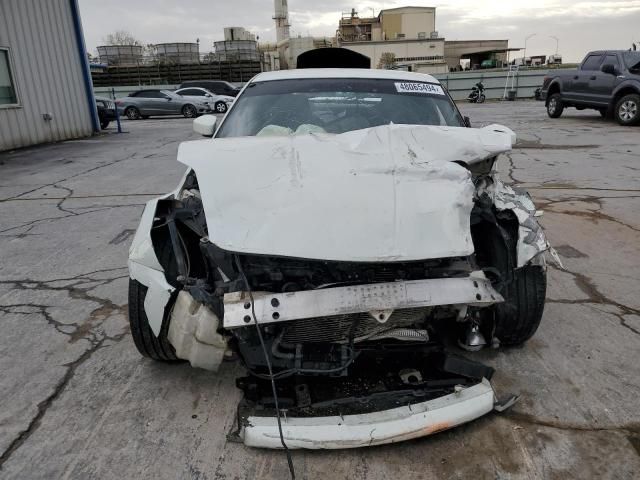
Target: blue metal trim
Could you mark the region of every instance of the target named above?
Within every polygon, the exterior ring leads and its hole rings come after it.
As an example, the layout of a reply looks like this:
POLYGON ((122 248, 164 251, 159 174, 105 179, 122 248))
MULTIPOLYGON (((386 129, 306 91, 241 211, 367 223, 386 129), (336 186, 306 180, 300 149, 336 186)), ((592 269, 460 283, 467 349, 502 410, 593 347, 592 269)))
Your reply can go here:
POLYGON ((100 132, 100 124, 97 111, 97 107, 95 103, 92 81, 88 59, 86 53, 86 48, 77 0, 69 0, 73 20, 74 28, 82 70, 86 94, 94 132, 100 132))

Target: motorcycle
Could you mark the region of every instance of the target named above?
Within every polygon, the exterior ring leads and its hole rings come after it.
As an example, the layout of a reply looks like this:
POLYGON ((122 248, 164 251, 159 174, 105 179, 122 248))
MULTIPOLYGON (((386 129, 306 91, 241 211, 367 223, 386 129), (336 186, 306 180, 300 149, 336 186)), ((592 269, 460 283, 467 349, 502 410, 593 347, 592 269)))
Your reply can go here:
POLYGON ((473 86, 471 91, 468 96, 468 102, 473 103, 483 103, 486 98, 484 92, 485 88, 481 81, 477 83, 477 84, 473 86))

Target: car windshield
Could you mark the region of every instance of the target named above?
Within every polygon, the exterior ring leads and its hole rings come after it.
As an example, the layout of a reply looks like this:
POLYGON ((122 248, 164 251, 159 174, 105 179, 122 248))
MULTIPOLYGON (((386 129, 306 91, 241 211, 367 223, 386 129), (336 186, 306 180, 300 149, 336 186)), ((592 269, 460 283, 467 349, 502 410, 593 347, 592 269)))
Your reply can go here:
POLYGON ((628 51, 623 53, 623 57, 628 69, 631 71, 640 71, 640 51, 628 51))
POLYGON ((423 82, 405 82, 397 80, 375 79, 294 79, 251 83, 239 97, 218 131, 215 137, 286 135, 324 132, 337 134, 360 129, 390 124, 437 125, 463 127, 464 122, 453 102, 439 85, 423 82))

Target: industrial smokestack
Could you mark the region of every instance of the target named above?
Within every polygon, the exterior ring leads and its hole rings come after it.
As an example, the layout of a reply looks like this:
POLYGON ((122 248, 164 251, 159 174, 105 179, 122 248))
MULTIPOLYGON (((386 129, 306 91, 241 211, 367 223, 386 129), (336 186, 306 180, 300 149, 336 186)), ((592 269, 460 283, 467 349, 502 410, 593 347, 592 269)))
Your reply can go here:
POLYGON ((289 28, 290 27, 288 19, 288 9, 287 0, 274 0, 274 11, 275 13, 273 19, 275 20, 276 32, 276 41, 279 42, 283 40, 288 39, 290 35, 289 28))

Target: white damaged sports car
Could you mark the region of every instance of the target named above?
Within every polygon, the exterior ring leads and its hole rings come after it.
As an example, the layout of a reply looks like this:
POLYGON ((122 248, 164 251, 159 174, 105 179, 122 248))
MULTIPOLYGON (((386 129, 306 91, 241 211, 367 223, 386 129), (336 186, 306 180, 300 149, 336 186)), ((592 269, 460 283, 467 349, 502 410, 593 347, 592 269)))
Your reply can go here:
POLYGON ((542 318, 546 286, 545 254, 550 248, 536 217, 536 210, 529 196, 500 182, 493 167, 500 155, 511 150, 516 134, 501 125, 472 129, 438 81, 429 75, 384 70, 310 69, 259 74, 247 84, 217 129, 215 117, 205 116, 194 121, 195 131, 214 138, 181 143, 177 159, 188 167, 176 190, 147 204, 130 250, 129 314, 132 336, 140 353, 158 361, 188 361, 194 366, 217 372, 223 361, 241 361, 247 372, 236 384, 244 393, 233 438, 255 447, 344 448, 390 443, 423 436, 467 422, 505 404, 497 401, 489 381, 494 369, 460 355, 465 350, 522 344, 534 334, 542 318))

